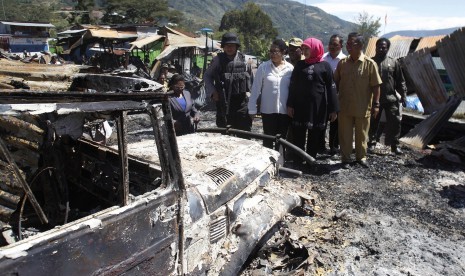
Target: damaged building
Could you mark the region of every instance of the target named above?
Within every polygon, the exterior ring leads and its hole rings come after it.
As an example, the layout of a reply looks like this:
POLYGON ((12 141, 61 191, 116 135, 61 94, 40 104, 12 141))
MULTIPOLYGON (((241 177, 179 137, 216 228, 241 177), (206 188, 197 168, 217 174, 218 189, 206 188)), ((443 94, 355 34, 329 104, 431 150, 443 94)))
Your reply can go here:
POLYGON ((56 27, 50 23, 28 22, 0 21, 0 48, 6 52, 17 53, 21 53, 25 52, 33 54, 34 53, 39 53, 43 51, 49 51, 50 29, 56 27))
MULTIPOLYGON (((465 54, 461 48, 461 42, 465 41, 465 29, 461 28, 446 36, 438 36, 418 38, 397 36, 390 39, 391 45, 388 55, 400 59, 409 89, 409 93, 414 93, 418 98, 423 108, 422 113, 408 111, 403 113, 403 120, 410 120, 415 124, 413 128, 401 138, 401 142, 416 148, 424 148, 440 134, 446 134, 442 137, 460 137, 465 133, 464 124, 451 117, 455 114, 464 114, 465 78, 461 68, 465 60, 465 54)), ((459 141, 453 141, 451 145, 455 156, 447 155, 452 160, 459 160, 465 156, 465 144, 458 149, 459 141)), ((377 38, 370 38, 366 51, 367 56, 374 56, 377 38)), ((444 147, 448 148, 446 140, 444 147)))

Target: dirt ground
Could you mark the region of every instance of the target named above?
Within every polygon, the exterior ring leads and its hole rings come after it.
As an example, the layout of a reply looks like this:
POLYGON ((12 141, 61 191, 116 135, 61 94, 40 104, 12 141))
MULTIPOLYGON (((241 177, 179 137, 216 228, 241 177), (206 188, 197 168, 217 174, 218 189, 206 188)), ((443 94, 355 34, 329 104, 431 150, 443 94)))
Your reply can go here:
MULTIPOLYGON (((378 146, 375 152, 368 155, 369 169, 355 164, 348 170, 341 169, 338 156, 322 155, 317 158, 316 164, 309 166, 297 166, 287 163, 286 166, 302 169, 304 175, 298 178, 282 177, 283 181, 289 183, 308 198, 305 206, 294 211, 285 218, 279 229, 253 257, 242 275, 424 275, 465 275, 465 173, 464 166, 447 162, 434 157, 429 150, 418 151, 403 146, 404 155, 398 156, 390 155, 388 150, 378 146)), ((214 115, 210 112, 204 112, 199 128, 211 126, 214 115)), ((260 131, 260 120, 255 118, 253 130, 260 131)))

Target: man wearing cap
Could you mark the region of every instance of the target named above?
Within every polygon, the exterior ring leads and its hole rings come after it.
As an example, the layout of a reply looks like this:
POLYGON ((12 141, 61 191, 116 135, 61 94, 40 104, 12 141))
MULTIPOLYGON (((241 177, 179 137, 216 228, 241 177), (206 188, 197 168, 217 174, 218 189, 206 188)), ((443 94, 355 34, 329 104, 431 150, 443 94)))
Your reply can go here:
MULTIPOLYGON (((285 60, 290 63, 294 66, 296 66, 297 62, 306 58, 304 56, 302 53, 301 46, 303 42, 303 40, 299 38, 295 37, 289 40, 287 44, 288 44, 288 56, 290 57, 285 60)), ((286 138, 289 142, 293 142, 293 140, 294 140, 292 135, 294 126, 290 125, 288 129, 288 134, 287 132, 286 138)), ((287 156, 286 157, 287 160, 291 160, 294 159, 292 155, 294 154, 291 152, 286 152, 287 156)))
POLYGON ((216 123, 218 127, 225 127, 229 125, 236 129, 251 131, 252 120, 248 114, 248 96, 247 94, 250 90, 250 75, 247 71, 247 65, 244 55, 238 51, 240 46, 240 42, 236 34, 232 33, 225 33, 222 38, 221 45, 223 52, 214 57, 209 67, 205 72, 204 78, 207 95, 211 95, 212 100, 216 103, 217 112, 216 115, 216 123))
POLYGON ((305 58, 304 57, 302 54, 301 47, 301 46, 303 42, 302 39, 298 38, 291 38, 288 43, 288 48, 289 58, 287 61, 291 63, 294 67, 295 66, 297 62, 305 58))

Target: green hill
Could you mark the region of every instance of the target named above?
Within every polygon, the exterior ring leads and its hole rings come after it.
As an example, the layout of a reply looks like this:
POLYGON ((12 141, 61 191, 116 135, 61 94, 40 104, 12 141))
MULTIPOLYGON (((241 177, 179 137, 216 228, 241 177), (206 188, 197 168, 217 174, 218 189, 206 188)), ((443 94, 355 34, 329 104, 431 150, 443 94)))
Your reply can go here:
MULTIPOLYGON (((341 19, 335 16, 331 15, 316 7, 304 5, 298 2, 286 0, 251 0, 258 4, 265 13, 269 15, 279 33, 279 37, 287 40, 292 37, 306 38, 312 36, 321 39, 326 44, 332 34, 337 33, 345 36, 350 32, 356 30, 357 26, 353 23, 341 19)), ((108 1, 99 0, 9 0, 4 3, 3 11, 6 16, 2 20, 32 21, 53 22, 59 31, 69 28, 69 22, 65 21, 64 13, 58 11, 66 7, 71 9, 79 3, 87 3, 88 7, 103 11, 107 10, 108 1)), ((222 17, 226 11, 239 8, 249 1, 241 0, 167 0, 169 8, 177 10, 183 13, 181 26, 192 33, 204 27, 215 29, 219 27, 222 17)), ((143 0, 150 6, 157 10, 155 0, 143 0)), ((161 20, 160 24, 168 23, 161 20)))
MULTIPOLYGON (((326 43, 332 34, 337 33, 345 36, 357 28, 356 24, 343 20, 335 16, 331 15, 316 7, 310 6, 306 6, 298 2, 285 0, 255 0, 254 3, 258 4, 265 13, 269 15, 278 31, 279 36, 287 40, 292 37, 306 38, 311 36, 316 37, 322 40, 326 43)), ((205 27, 216 29, 220 24, 222 16, 226 11, 239 8, 248 1, 240 0, 223 1, 221 0, 168 0, 169 7, 183 12, 185 16, 185 24, 192 31, 205 27)))

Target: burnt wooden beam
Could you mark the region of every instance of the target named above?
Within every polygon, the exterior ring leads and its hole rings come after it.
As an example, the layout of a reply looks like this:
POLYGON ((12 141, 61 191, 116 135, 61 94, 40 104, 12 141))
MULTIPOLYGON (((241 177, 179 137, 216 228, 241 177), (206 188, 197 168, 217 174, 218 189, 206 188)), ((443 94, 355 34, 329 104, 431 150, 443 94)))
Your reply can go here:
POLYGON ((120 159, 121 174, 120 175, 120 182, 123 188, 121 194, 123 207, 129 203, 129 172, 128 168, 127 139, 127 125, 126 127, 127 111, 122 111, 119 115, 116 121, 117 121, 118 148, 120 159))
POLYGON ((93 93, 85 92, 46 92, 26 91, 4 90, 0 90, 0 104, 31 103, 63 103, 86 102, 118 101, 147 101, 167 98, 171 93, 161 91, 141 92, 130 92, 126 93, 120 92, 97 92, 93 93))
POLYGON ((47 224, 48 220, 45 214, 36 199, 32 191, 26 181, 21 175, 20 171, 17 165, 10 154, 8 149, 5 144, 2 138, 0 136, 0 150, 6 160, 11 166, 12 170, 28 198, 40 220, 43 224, 47 224))

